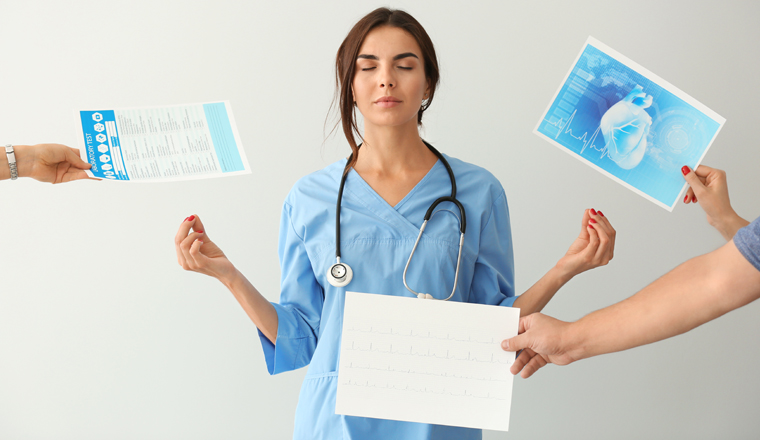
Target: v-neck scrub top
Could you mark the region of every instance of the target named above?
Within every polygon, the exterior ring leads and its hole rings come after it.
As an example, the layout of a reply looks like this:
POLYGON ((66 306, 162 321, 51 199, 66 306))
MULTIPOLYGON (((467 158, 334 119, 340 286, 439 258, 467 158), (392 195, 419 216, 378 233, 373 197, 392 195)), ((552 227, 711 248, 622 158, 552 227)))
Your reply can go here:
MULTIPOLYGON (((279 256, 281 267, 281 292, 279 304, 273 303, 278 316, 276 346, 259 332, 269 373, 276 374, 310 365, 300 393, 295 420, 294 439, 481 439, 482 431, 475 429, 339 415, 335 414, 341 334, 346 291, 403 296, 413 296, 403 285, 402 274, 427 210, 436 199, 451 194, 450 178, 440 159, 416 186, 395 206, 390 206, 352 169, 347 176, 341 208, 341 260, 353 268, 353 279, 347 286, 339 288, 328 284, 326 273, 335 261, 335 210, 340 180, 346 163, 345 158, 299 180, 284 201, 279 238, 279 256)), ((466 209, 467 225, 457 289, 452 301, 509 306, 515 301, 513 253, 507 200, 502 186, 492 174, 482 168, 446 156, 455 175, 458 199, 466 209)), ((407 273, 407 282, 412 289, 430 294, 439 299, 448 297, 453 287, 459 244, 459 211, 451 202, 445 202, 438 205, 420 241, 407 273)))

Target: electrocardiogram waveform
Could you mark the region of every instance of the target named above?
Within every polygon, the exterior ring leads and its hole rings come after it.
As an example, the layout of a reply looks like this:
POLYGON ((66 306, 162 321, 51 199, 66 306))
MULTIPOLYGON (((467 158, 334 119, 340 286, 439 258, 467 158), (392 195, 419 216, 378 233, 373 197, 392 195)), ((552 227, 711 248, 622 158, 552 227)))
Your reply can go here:
POLYGON ((349 379, 341 384, 345 386, 386 389, 396 391, 404 391, 425 394, 448 395, 456 397, 467 397, 479 399, 501 401, 509 400, 494 396, 489 393, 485 395, 478 395, 467 391, 465 388, 462 393, 453 392, 443 388, 439 391, 425 387, 419 388, 408 385, 400 386, 386 383, 382 385, 375 383, 371 383, 367 380, 362 382, 349 379))
POLYGON ((487 341, 474 339, 469 335, 466 339, 462 338, 452 337, 449 333, 444 337, 440 337, 433 335, 429 331, 425 333, 416 333, 412 330, 409 330, 409 333, 398 331, 394 332, 392 327, 386 332, 379 330, 375 330, 372 326, 368 331, 353 327, 349 331, 364 333, 370 333, 386 335, 391 335, 408 336, 418 338, 426 338, 462 342, 472 342, 482 344, 496 344, 499 342, 492 338, 487 341))
POLYGON ((435 352, 431 353, 431 349, 429 348, 425 351, 417 351, 411 346, 408 351, 394 350, 392 346, 387 350, 372 347, 373 343, 370 343, 368 348, 360 348, 355 346, 355 341, 352 341, 350 348, 346 348, 347 351, 374 352, 378 353, 408 356, 427 357, 441 359, 449 359, 461 361, 498 364, 510 365, 514 362, 510 360, 503 362, 495 358, 492 353, 489 358, 484 360, 475 356, 474 357, 470 351, 468 351, 466 356, 462 357, 451 354, 447 351, 445 355, 439 355, 435 352))
POLYGON ((411 368, 401 369, 391 368, 390 365, 385 368, 377 368, 369 366, 362 366, 354 365, 353 362, 349 362, 348 368, 386 372, 390 372, 408 374, 416 374, 421 375, 469 380, 493 382, 502 382, 506 383, 511 382, 511 374, 505 369, 505 375, 509 375, 510 377, 506 379, 501 379, 490 377, 479 377, 463 375, 459 375, 455 373, 450 373, 446 372, 440 373, 425 372, 412 370, 411 368))
POLYGON ((586 148, 589 148, 601 152, 600 160, 606 156, 609 156, 606 146, 599 148, 594 143, 602 127, 597 127, 597 128, 589 139, 587 140, 588 132, 586 132, 580 136, 575 136, 569 127, 577 112, 575 108, 570 117, 564 125, 562 124, 563 120, 561 117, 557 122, 552 122, 546 119, 543 120, 549 125, 556 127, 558 130, 557 134, 554 139, 558 138, 560 134, 568 134, 575 139, 582 142, 583 146, 579 154, 583 154, 586 148))

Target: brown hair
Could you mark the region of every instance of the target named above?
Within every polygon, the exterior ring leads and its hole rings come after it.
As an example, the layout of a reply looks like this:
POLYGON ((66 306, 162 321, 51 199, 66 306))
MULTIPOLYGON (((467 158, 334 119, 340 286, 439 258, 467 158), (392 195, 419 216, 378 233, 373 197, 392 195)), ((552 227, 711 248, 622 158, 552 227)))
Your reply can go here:
POLYGON ((409 33, 417 42, 422 52, 424 68, 429 87, 428 99, 422 105, 418 112, 417 119, 420 125, 424 111, 431 105, 440 76, 437 59, 432 41, 418 21, 405 11, 386 8, 378 8, 368 14, 356 23, 344 40, 339 49, 336 58, 336 96, 340 110, 343 131, 352 150, 352 158, 346 167, 346 171, 356 164, 358 157, 358 146, 354 133, 362 138, 357 126, 353 92, 352 87, 356 67, 356 60, 361 46, 367 34, 374 29, 381 26, 389 26, 399 28, 409 33))

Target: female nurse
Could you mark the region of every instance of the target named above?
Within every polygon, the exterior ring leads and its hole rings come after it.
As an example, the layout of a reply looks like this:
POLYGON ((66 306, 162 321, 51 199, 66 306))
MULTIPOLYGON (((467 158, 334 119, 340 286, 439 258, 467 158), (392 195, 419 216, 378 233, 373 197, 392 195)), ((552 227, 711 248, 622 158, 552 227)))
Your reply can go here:
MULTIPOLYGON (((343 130, 353 155, 299 180, 284 201, 280 230, 279 253, 282 274, 280 303, 269 303, 211 241, 199 217, 190 215, 181 225, 175 241, 179 263, 183 268, 216 277, 230 290, 258 328, 270 375, 310 365, 297 406, 294 439, 479 439, 481 430, 388 420, 335 415, 341 325, 346 290, 389 295, 413 295, 406 290, 401 278, 428 208, 437 198, 451 194, 451 182, 445 166, 421 138, 418 130, 423 114, 432 102, 439 79, 438 65, 432 42, 420 24, 406 12, 381 8, 369 13, 354 26, 340 47, 335 62, 343 130), (353 270, 353 279, 344 287, 330 285, 327 272, 336 261, 336 237, 335 218, 340 181, 346 175, 340 210, 340 256, 353 270), (355 110, 362 113, 364 132, 359 134, 355 110)), ((601 212, 585 210, 581 234, 558 264, 524 294, 515 297, 510 223, 505 193, 498 180, 484 169, 444 155, 455 175, 458 199, 466 211, 467 225, 454 301, 520 307, 523 316, 541 310, 561 286, 578 273, 606 263, 613 257, 615 231, 601 212)), ((410 287, 442 299, 448 297, 453 287, 459 248, 459 211, 450 201, 439 204, 420 240, 405 278, 410 287)))

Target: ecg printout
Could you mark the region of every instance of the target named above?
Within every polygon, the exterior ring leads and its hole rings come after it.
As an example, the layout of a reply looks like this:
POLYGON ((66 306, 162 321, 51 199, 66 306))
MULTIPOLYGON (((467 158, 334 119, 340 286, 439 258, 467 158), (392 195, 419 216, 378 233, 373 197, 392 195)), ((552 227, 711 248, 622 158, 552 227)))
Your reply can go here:
POLYGON ((467 303, 422 300, 417 298, 346 292, 337 393, 336 414, 505 431, 509 425, 513 377, 509 370, 515 359, 515 353, 502 351, 500 344, 503 340, 517 335, 520 309, 467 303))
POLYGON ((76 112, 79 137, 85 147, 80 149, 82 160, 93 164, 88 173, 91 177, 122 181, 169 181, 197 179, 244 174, 251 172, 243 149, 229 102, 218 102, 154 107, 101 110, 85 110, 76 112))

